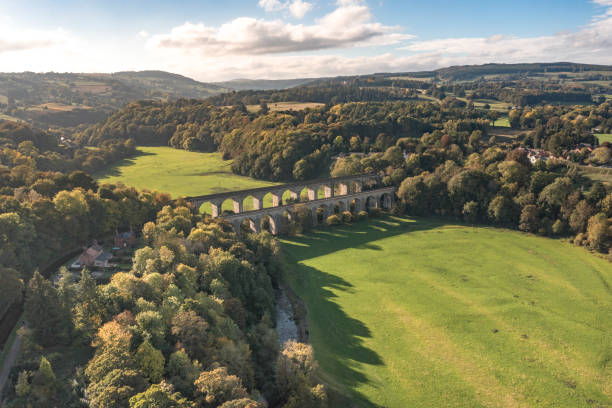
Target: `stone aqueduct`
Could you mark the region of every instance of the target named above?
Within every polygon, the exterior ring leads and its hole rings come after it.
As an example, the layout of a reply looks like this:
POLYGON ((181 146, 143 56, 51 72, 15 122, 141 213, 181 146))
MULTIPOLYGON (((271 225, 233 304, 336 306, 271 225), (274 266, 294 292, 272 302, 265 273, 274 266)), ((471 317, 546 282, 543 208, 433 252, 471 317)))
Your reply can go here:
POLYGON ((374 174, 362 174, 353 176, 322 179, 244 190, 193 197, 186 197, 185 201, 198 208, 205 203, 210 203, 213 217, 222 217, 232 223, 236 233, 240 234, 243 222, 248 221, 251 231, 260 232, 263 219, 268 219, 271 233, 275 235, 279 233, 283 217, 293 218, 297 207, 306 208, 312 215, 313 225, 318 224, 321 216, 323 221, 336 210, 341 211, 351 210, 355 213, 372 208, 390 209, 396 192, 393 187, 368 189, 378 183, 378 176, 374 174), (233 202, 234 214, 222 214, 222 205, 228 199, 233 202), (272 200, 272 207, 263 208, 264 197, 270 193, 272 200), (252 198, 252 210, 244 210, 244 201, 248 198, 252 198), (291 201, 283 205, 282 199, 287 191, 291 201), (303 191, 307 191, 307 201, 299 201, 303 191), (320 194, 325 197, 319 198, 320 194))

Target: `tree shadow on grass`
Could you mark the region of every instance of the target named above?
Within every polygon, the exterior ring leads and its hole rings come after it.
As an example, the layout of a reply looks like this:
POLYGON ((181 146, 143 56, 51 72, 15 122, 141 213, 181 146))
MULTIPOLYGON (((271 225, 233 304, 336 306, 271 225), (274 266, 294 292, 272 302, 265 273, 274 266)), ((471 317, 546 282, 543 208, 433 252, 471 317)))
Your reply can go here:
POLYGON ((361 248, 380 251, 379 257, 385 255, 382 247, 371 242, 408 232, 435 228, 445 224, 445 220, 425 219, 415 220, 408 218, 390 216, 347 226, 313 231, 305 236, 288 238, 282 241, 285 250, 291 282, 307 304, 311 336, 314 343, 317 359, 322 369, 321 380, 334 390, 350 398, 352 402, 343 401, 339 404, 343 406, 378 407, 356 390, 360 385, 367 384, 375 388, 381 388, 387 385, 365 375, 364 365, 380 366, 385 363, 377 352, 364 346, 364 339, 372 337, 371 331, 363 322, 348 315, 335 301, 337 291, 352 293, 355 289, 351 283, 337 275, 333 275, 299 262, 349 248, 361 248))
POLYGON ((138 157, 155 155, 154 153, 137 150, 135 154, 127 158, 112 163, 108 166, 96 172, 95 173, 95 178, 99 179, 103 178, 112 177, 118 177, 122 175, 121 171, 119 169, 122 167, 133 165, 138 157))
POLYGON ((382 247, 372 242, 409 232, 413 232, 432 229, 443 226, 449 223, 458 224, 458 222, 442 218, 414 218, 394 216, 386 216, 345 226, 322 229, 316 229, 303 236, 291 237, 282 240, 283 246, 297 262, 321 256, 349 248, 360 248, 382 251, 382 247))

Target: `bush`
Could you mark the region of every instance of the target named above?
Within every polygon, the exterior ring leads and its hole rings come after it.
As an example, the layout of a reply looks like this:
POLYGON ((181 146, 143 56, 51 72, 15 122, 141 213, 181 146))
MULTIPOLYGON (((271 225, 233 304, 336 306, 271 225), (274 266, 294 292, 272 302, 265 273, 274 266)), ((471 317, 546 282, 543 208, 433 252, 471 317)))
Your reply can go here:
POLYGON ((582 246, 585 239, 585 234, 583 233, 579 233, 574 239, 574 244, 578 246, 582 246))
POLYGON ((391 214, 398 216, 404 214, 406 210, 406 208, 405 204, 400 202, 399 204, 394 204, 391 209, 391 214))
POLYGON ((326 220, 326 223, 331 226, 339 225, 341 224, 341 220, 339 216, 334 214, 334 215, 329 216, 326 220))
POLYGON ((351 212, 349 211, 346 211, 342 212, 342 222, 347 224, 353 221, 353 216, 351 212))
POLYGON ((359 213, 357 215, 357 220, 360 221, 366 220, 368 217, 368 213, 366 211, 362 210, 363 211, 359 211, 359 213))

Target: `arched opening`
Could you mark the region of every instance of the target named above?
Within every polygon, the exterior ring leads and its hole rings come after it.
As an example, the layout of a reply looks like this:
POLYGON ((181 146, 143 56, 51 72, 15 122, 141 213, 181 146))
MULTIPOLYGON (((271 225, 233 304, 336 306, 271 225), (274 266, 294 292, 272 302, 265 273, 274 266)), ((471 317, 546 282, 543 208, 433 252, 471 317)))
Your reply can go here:
POLYGON ((390 193, 385 193, 380 196, 379 203, 379 208, 383 209, 384 210, 390 210, 392 206, 392 197, 390 193))
POLYGON ((324 223, 326 220, 331 214, 330 208, 327 205, 323 204, 321 205, 315 209, 316 213, 317 224, 318 223, 324 223))
POLYGON ((199 212, 202 214, 207 214, 212 215, 212 207, 210 202, 205 202, 201 204, 199 208, 199 212))
POLYGON ((332 197, 333 193, 333 191, 332 186, 328 185, 321 185, 317 190, 317 198, 328 198, 332 197))
POLYGON ((247 211, 258 210, 262 208, 260 200, 256 199, 253 195, 247 195, 242 201, 242 207, 243 211, 247 211))
POLYGON ((350 185, 349 182, 338 182, 336 185, 336 195, 345 195, 349 194, 350 185))
POLYGON ((249 218, 245 218, 240 224, 240 234, 256 233, 258 232, 256 223, 251 219, 249 218))
POLYGON ((286 210, 281 214, 280 219, 280 225, 278 225, 279 233, 286 234, 292 233, 296 231, 296 223, 293 214, 286 210))
POLYGON ((265 215, 262 219, 260 224, 261 230, 262 231, 266 230, 267 231, 274 235, 278 235, 278 227, 277 223, 273 217, 269 215, 265 215))
POLYGON ((281 204, 281 202, 282 196, 277 195, 276 193, 268 192, 263 196, 262 201, 262 208, 268 208, 275 207, 281 204))
POLYGON ((299 196, 300 192, 296 191, 289 190, 285 190, 282 196, 282 204, 284 205, 293 204, 299 202, 299 196))
POLYGON ((336 203, 335 203, 333 207, 333 213, 339 215, 337 214, 342 214, 346 209, 346 207, 344 201, 340 201, 336 203))
POLYGON ((369 210, 373 208, 378 208, 378 200, 373 196, 368 196, 365 203, 366 205, 366 210, 369 210))
POLYGON ((300 192, 299 196, 299 200, 300 202, 304 202, 311 201, 317 199, 317 191, 313 189, 307 188, 309 187, 304 187, 300 192))
POLYGON ((353 193, 357 193, 362 191, 363 189, 363 183, 360 181, 354 181, 350 183, 350 191, 353 193))
POLYGON ((234 210, 236 210, 235 201, 231 198, 227 198, 222 202, 221 207, 222 214, 220 215, 226 214, 224 215, 231 214, 235 214, 239 212, 234 210))

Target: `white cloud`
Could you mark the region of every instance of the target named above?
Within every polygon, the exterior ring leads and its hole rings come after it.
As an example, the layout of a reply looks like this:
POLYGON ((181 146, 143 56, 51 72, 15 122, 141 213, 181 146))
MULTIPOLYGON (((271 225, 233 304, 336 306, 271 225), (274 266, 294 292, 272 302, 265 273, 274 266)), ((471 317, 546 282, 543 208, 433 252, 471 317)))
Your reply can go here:
POLYGON ((276 12, 287 9, 296 18, 300 19, 304 17, 313 7, 313 3, 307 1, 301 0, 288 0, 284 1, 276 0, 259 0, 258 5, 262 8, 267 12, 276 12))
POLYGON ((612 0, 592 0, 593 2, 599 5, 606 6, 612 6, 612 0))
MULTIPOLYGON (((547 36, 529 37, 522 37, 497 35, 486 38, 448 38, 425 41, 416 41, 399 49, 420 53, 426 52, 443 54, 452 57, 461 57, 474 63, 497 62, 577 61, 607 64, 612 63, 612 9, 608 9, 603 15, 596 16, 590 24, 576 31, 563 32, 547 36)), ((607 2, 612 4, 612 0, 596 0, 603 5, 607 2)))
POLYGON ((60 28, 53 30, 42 30, 24 29, 8 26, 10 25, 0 24, 0 53, 22 51, 37 49, 43 49, 56 47, 69 42, 69 34, 64 30, 60 28))
POLYGON ((259 0, 258 5, 266 11, 269 12, 278 11, 284 8, 284 3, 282 3, 278 0, 259 0))
POLYGON ((148 31, 144 30, 142 30, 138 32, 138 36, 142 38, 146 38, 150 36, 149 35, 148 31))
POLYGON ((309 2, 301 0, 293 0, 289 5, 289 10, 293 16, 299 19, 303 18, 313 7, 313 4, 309 2))
POLYGON ((286 23, 280 20, 267 20, 244 17, 237 18, 218 27, 207 26, 201 23, 197 24, 187 23, 174 28, 167 34, 155 35, 148 41, 148 48, 152 50, 182 50, 188 54, 198 53, 204 57, 224 55, 258 55, 321 50, 325 49, 394 44, 412 37, 401 33, 398 27, 387 26, 374 21, 368 6, 346 1, 333 11, 319 19, 312 25, 286 23))

